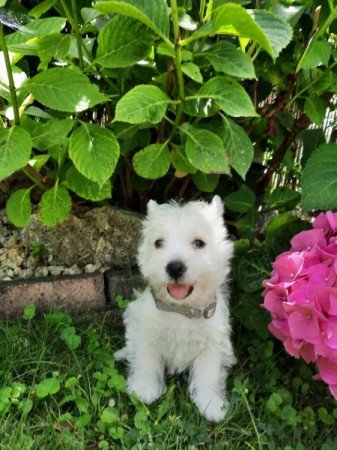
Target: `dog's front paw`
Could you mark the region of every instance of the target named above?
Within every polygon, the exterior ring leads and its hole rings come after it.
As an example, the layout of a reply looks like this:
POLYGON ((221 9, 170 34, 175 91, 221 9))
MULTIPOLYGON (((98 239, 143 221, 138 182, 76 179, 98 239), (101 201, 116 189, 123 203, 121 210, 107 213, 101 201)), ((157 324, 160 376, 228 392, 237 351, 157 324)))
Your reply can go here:
POLYGON ((128 379, 127 384, 127 390, 129 395, 134 394, 145 404, 151 404, 161 396, 163 388, 163 384, 156 382, 158 381, 151 380, 147 378, 146 380, 139 377, 133 376, 128 379))
POLYGON ((218 394, 214 394, 198 393, 193 399, 199 410, 202 415, 209 421, 215 422, 219 422, 223 420, 227 412, 228 408, 228 402, 218 394))

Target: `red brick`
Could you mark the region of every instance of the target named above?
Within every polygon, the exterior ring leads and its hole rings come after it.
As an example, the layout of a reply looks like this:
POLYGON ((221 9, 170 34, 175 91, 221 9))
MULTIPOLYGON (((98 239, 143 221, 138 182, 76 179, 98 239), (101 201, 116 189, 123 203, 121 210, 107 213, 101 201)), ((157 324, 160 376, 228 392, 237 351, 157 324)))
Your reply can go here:
POLYGON ((105 307, 104 279, 103 274, 96 274, 84 275, 73 277, 61 277, 53 279, 25 280, 4 282, 0 283, 0 318, 20 317, 26 305, 34 303, 39 311, 48 311, 57 309, 61 309, 69 311, 82 312, 94 309, 101 309, 105 307))

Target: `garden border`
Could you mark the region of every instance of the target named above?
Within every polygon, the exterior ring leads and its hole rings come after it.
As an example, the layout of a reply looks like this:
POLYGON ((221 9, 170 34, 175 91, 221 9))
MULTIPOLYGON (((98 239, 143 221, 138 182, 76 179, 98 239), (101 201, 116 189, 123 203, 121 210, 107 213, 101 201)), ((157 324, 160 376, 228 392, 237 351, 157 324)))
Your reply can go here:
POLYGON ((116 307, 115 296, 120 295, 126 298, 130 298, 133 294, 133 290, 144 286, 144 282, 140 274, 133 270, 111 270, 103 274, 103 273, 96 272, 92 274, 71 275, 64 275, 56 277, 48 277, 42 278, 5 281, 0 282, 0 320, 21 317, 25 307, 29 304, 35 304, 38 312, 44 312, 57 309, 61 309, 68 312, 79 313, 83 313, 93 310, 101 310, 112 309, 116 307))

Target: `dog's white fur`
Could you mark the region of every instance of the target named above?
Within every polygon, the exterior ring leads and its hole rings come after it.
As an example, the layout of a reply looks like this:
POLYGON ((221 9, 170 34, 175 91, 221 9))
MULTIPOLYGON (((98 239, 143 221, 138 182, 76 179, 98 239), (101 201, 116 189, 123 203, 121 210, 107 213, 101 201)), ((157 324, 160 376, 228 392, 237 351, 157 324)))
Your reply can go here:
POLYGON ((127 359, 129 366, 127 386, 129 394, 134 393, 145 403, 151 403, 160 397, 164 386, 164 370, 171 374, 189 369, 190 376, 189 389, 190 396, 201 412, 208 420, 217 422, 223 419, 226 411, 225 383, 228 369, 236 362, 230 339, 230 329, 226 282, 230 268, 233 246, 227 237, 227 232, 223 222, 223 204, 219 197, 215 196, 210 204, 200 201, 190 202, 182 205, 175 203, 160 205, 153 201, 149 201, 147 218, 144 222, 143 237, 139 250, 138 260, 141 271, 151 288, 137 293, 137 299, 129 304, 124 314, 124 322, 126 329, 126 346, 115 354, 116 360, 127 359), (174 300, 167 291, 167 285, 172 281, 166 271, 167 264, 173 260, 181 260, 188 268, 180 281, 194 286, 193 292, 183 300, 174 300), (203 309, 212 302, 216 294, 217 304, 215 314, 210 318, 189 318, 176 312, 168 312, 157 309, 152 293, 161 301, 203 309), (195 239, 202 239, 207 244, 202 248, 197 248, 192 244, 195 239), (157 249, 154 244, 157 239, 163 239, 163 246, 157 249))

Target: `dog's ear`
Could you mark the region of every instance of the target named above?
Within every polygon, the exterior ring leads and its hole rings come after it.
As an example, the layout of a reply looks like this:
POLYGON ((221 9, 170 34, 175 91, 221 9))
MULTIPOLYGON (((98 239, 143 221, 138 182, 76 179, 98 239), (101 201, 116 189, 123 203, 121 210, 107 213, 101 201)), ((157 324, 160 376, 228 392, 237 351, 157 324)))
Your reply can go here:
POLYGON ((212 200, 210 204, 211 207, 216 211, 217 215, 222 216, 224 213, 224 205, 222 200, 219 195, 215 195, 212 200))
POLYGON ((150 199, 147 205, 147 213, 148 215, 152 213, 156 208, 158 205, 156 201, 151 199, 151 201, 150 199))

